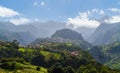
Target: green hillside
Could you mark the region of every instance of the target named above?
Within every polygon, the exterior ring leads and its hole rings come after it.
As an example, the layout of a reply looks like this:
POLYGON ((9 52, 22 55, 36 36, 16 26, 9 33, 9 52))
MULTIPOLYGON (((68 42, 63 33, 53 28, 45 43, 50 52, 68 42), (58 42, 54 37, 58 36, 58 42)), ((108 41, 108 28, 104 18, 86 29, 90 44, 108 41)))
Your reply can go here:
POLYGON ((96 61, 95 60, 88 52, 84 51, 79 47, 69 43, 60 43, 62 44, 56 43, 52 43, 48 42, 37 45, 21 46, 19 46, 19 43, 15 40, 12 42, 6 42, 0 41, 0 69, 1 73, 120 73, 118 70, 113 70, 109 68, 106 66, 102 65, 96 61))
POLYGON ((91 53, 94 57, 95 58, 100 62, 103 64, 107 65, 108 66, 113 69, 117 69, 120 70, 120 42, 115 42, 115 43, 107 45, 101 46, 97 46, 90 50, 91 53), (94 50, 95 51, 98 53, 95 54, 94 50), (103 58, 105 60, 103 63, 103 58), (98 51, 99 52, 97 52, 97 51, 98 51))

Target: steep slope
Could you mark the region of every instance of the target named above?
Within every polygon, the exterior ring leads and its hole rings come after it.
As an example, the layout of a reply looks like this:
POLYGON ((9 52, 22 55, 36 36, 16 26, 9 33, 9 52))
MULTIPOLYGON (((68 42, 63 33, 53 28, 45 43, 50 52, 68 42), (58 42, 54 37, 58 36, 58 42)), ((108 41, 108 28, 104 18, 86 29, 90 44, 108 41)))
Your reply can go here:
POLYGON ((6 41, 10 41, 14 39, 18 40, 21 44, 25 44, 29 43, 35 39, 37 38, 41 38, 45 37, 43 38, 47 37, 51 37, 52 34, 57 30, 62 29, 60 28, 65 28, 65 23, 50 21, 46 22, 43 22, 45 23, 39 22, 35 22, 28 24, 21 25, 17 25, 17 26, 9 22, 0 22, 0 39, 6 41))
POLYGON ((93 55, 94 58, 99 62, 108 66, 113 69, 119 69, 120 71, 120 62, 119 64, 120 60, 120 42, 115 42, 115 43, 107 45, 102 46, 98 46, 94 47, 91 49, 90 50, 90 54, 93 55))
POLYGON ((103 64, 109 61, 110 61, 111 57, 110 59, 110 56, 106 55, 102 50, 102 47, 100 46, 96 46, 92 48, 92 50, 91 48, 89 52, 98 62, 103 64))
POLYGON ((39 38, 32 42, 33 45, 38 44, 45 42, 49 42, 58 43, 72 43, 77 46, 81 47, 82 49, 86 50, 92 47, 92 45, 84 40, 81 34, 77 32, 70 29, 63 29, 56 31, 52 36, 51 38, 39 38))
POLYGON ((18 26, 16 31, 22 31, 22 32, 26 31, 30 33, 35 37, 33 38, 42 38, 51 37, 54 32, 60 29, 65 28, 65 23, 57 22, 53 21, 50 21, 46 22, 35 22, 28 24, 20 25, 18 26))
POLYGON ((100 45, 114 43, 112 42, 119 41, 120 39, 120 30, 119 26, 120 28, 120 23, 116 23, 112 24, 102 23, 104 24, 101 24, 91 36, 88 40, 90 40, 88 41, 94 45, 100 45))
POLYGON ((119 71, 110 69, 106 66, 102 65, 96 61, 95 60, 89 53, 84 51, 80 49, 79 51, 70 51, 69 48, 78 48, 77 46, 73 46, 73 45, 70 46, 62 44, 51 44, 47 45, 45 44, 47 43, 40 45, 44 47, 37 47, 37 49, 34 45, 33 48, 23 47, 18 46, 18 48, 16 48, 15 43, 14 45, 12 41, 11 43, 0 41, 0 73, 5 73, 9 72, 14 73, 58 73, 58 72, 62 70, 63 71, 59 73, 119 73, 119 71), (78 55, 73 54, 73 52, 76 52, 77 54, 78 55), (55 47, 57 51, 55 53, 55 47), (57 69, 57 72, 56 71, 57 69), (74 72, 71 72, 72 71, 74 72))
POLYGON ((21 28, 22 29, 17 29, 21 27, 17 26, 15 26, 15 25, 9 22, 0 22, 0 40, 7 41, 9 41, 18 40, 20 43, 25 45, 26 43, 30 43, 30 42, 34 40, 32 39, 34 39, 32 34, 26 31, 19 31, 21 30, 25 30, 21 28))
POLYGON ((59 30, 55 32, 52 36, 52 38, 60 38, 73 40, 83 42, 84 40, 82 36, 82 35, 75 31, 68 29, 61 29, 63 30, 59 30))
POLYGON ((15 32, 14 34, 15 25, 11 23, 7 22, 0 22, 0 39, 6 41, 11 41, 15 39, 18 39, 22 41, 21 37, 17 34, 15 32))
POLYGON ((8 32, 10 33, 7 32, 3 34, 0 34, 0 39, 4 41, 9 41, 9 42, 14 40, 18 40, 16 41, 20 42, 20 44, 24 45, 32 41, 33 39, 32 35, 30 33, 26 32, 8 32))
POLYGON ((9 22, 0 22, 0 30, 13 30, 15 27, 15 25, 9 22))

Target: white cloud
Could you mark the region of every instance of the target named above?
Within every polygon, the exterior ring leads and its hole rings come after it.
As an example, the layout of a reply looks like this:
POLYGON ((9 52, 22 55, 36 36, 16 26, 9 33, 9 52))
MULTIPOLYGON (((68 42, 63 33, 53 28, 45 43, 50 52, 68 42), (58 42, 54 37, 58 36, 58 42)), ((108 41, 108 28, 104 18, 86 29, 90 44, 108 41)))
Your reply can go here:
POLYGON ((120 16, 112 16, 111 18, 103 20, 107 23, 116 23, 120 22, 120 16))
POLYGON ((96 9, 94 9, 90 12, 99 14, 103 15, 104 13, 104 11, 102 10, 96 9))
POLYGON ((36 18, 33 20, 36 22, 40 21, 40 19, 36 18))
MULTIPOLYGON (((111 14, 111 17, 107 19, 104 20, 104 22, 109 23, 116 23, 120 22, 120 15, 118 14, 115 14, 113 17, 111 14)), ((120 8, 110 8, 107 10, 112 11, 112 13, 118 12, 119 13, 120 13, 120 8)))
POLYGON ((79 14, 80 15, 75 18, 86 18, 91 14, 88 10, 88 12, 79 13, 79 14))
POLYGON ((12 17, 20 14, 18 13, 20 12, 17 12, 11 9, 6 7, 0 6, 0 17, 12 17))
POLYGON ((14 18, 10 20, 9 21, 14 24, 17 25, 19 25, 29 23, 31 22, 31 20, 26 18, 21 17, 17 19, 14 18))
POLYGON ((45 2, 43 1, 35 1, 33 5, 38 7, 40 6, 44 7, 42 6, 45 6, 45 2))
POLYGON ((120 9, 118 8, 109 8, 111 9, 107 9, 113 12, 120 12, 120 9))
POLYGON ((33 5, 36 6, 38 5, 37 1, 35 1, 33 5))
POLYGON ((45 4, 45 2, 43 0, 41 3, 41 6, 44 6, 45 4))
POLYGON ((83 13, 79 13, 79 15, 74 18, 68 18, 67 21, 67 26, 73 25, 74 30, 75 29, 79 27, 84 27, 91 28, 95 28, 99 26, 101 24, 99 22, 95 20, 91 20, 89 17, 89 15, 92 13, 88 11, 83 13))

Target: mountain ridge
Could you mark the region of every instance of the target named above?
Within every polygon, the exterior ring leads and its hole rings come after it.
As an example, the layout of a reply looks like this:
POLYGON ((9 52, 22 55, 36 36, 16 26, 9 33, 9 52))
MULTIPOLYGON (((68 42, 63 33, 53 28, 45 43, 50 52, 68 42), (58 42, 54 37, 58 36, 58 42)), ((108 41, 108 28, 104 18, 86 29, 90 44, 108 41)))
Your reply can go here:
POLYGON ((120 29, 119 26, 120 28, 120 23, 114 23, 110 24, 104 23, 102 24, 101 24, 89 38, 88 40, 91 44, 95 45, 99 45, 110 44, 115 42, 119 40, 120 40, 119 35, 120 37, 119 33, 120 35, 119 31, 120 33, 120 29))
POLYGON ((62 29, 57 31, 50 37, 52 38, 39 38, 32 42, 31 44, 35 44, 33 45, 38 44, 48 41, 46 42, 60 43, 73 43, 73 44, 78 46, 85 50, 87 50, 92 47, 92 45, 86 41, 84 39, 81 34, 73 30, 69 29, 62 29))

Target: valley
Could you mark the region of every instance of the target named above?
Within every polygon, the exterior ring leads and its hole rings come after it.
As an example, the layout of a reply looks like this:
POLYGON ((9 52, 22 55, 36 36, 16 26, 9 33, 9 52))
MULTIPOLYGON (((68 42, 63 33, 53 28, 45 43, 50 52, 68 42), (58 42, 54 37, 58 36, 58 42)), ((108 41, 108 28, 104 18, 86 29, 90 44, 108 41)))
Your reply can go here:
POLYGON ((0 69, 1 67, 0 72, 4 73, 8 72, 23 73, 28 73, 32 72, 41 73, 94 73, 120 73, 119 56, 119 49, 120 43, 118 42, 113 43, 113 44, 102 46, 94 46, 86 41, 84 39, 81 35, 81 34, 75 31, 68 29, 62 29, 57 31, 51 36, 53 37, 49 38, 39 38, 27 45, 22 45, 16 40, 14 40, 11 42, 0 41, 0 69))
POLYGON ((0 0, 0 73, 120 73, 120 0, 0 0))

